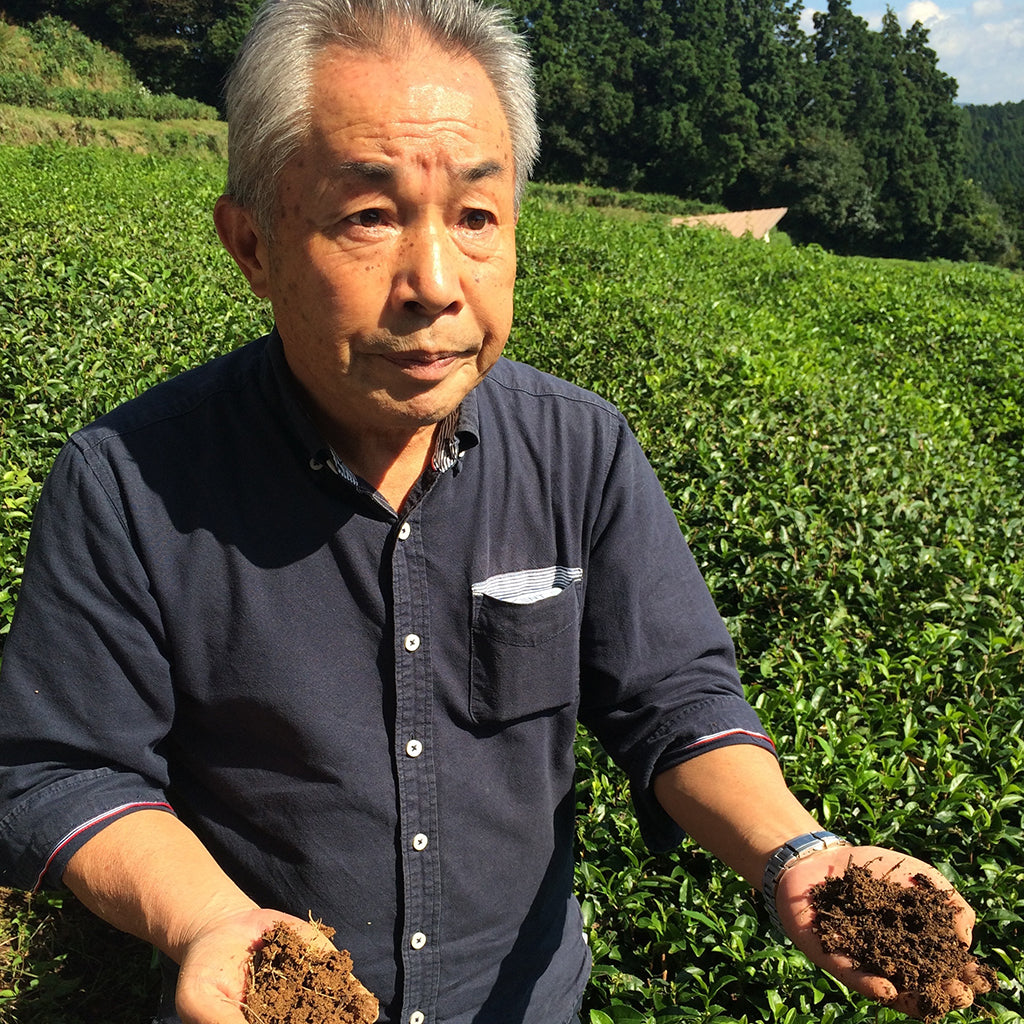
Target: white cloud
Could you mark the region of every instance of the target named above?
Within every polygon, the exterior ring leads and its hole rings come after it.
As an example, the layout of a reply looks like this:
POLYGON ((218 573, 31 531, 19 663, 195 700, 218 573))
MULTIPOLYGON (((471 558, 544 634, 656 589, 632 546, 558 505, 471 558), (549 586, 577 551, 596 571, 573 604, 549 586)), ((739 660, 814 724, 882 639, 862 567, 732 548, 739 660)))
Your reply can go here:
MULTIPOLYGON (((1024 0, 908 0, 900 6, 893 4, 904 30, 918 21, 929 31, 929 46, 937 52, 939 69, 957 80, 959 102, 976 104, 1024 101, 1024 0)), ((875 30, 880 26, 884 5, 880 0, 851 0, 851 9, 875 30)))
POLYGON ((971 103, 1019 102, 1024 99, 1024 6, 1017 2, 1011 5, 999 0, 976 0, 969 9, 955 7, 947 3, 949 17, 933 24, 925 24, 930 30, 930 43, 939 55, 939 67, 958 80, 960 101, 971 103))
POLYGON ((911 25, 918 21, 929 28, 929 22, 938 22, 946 20, 950 15, 944 13, 935 0, 914 0, 906 6, 905 16, 900 22, 911 25))
POLYGON ((997 15, 1003 11, 1003 0, 974 0, 971 9, 972 13, 975 18, 984 18, 997 15))

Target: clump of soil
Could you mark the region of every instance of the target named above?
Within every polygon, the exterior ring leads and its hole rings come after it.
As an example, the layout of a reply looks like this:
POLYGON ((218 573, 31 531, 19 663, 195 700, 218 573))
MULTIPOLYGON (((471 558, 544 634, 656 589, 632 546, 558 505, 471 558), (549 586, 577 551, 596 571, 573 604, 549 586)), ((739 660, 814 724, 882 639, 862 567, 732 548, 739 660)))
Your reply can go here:
MULTIPOLYGON (((352 972, 352 958, 347 950, 324 951, 311 945, 292 928, 283 922, 279 922, 264 934, 262 943, 252 956, 244 1010, 249 1024, 373 1024, 378 1018, 378 1000, 364 989, 352 972)), ((333 930, 318 924, 321 931, 330 939, 333 930)))
POLYGON ((947 990, 949 981, 959 980, 979 995, 997 987, 996 973, 969 954, 956 935, 954 924, 955 910, 948 901, 948 893, 934 885, 926 875, 916 874, 910 887, 871 874, 866 866, 850 864, 842 876, 832 876, 813 888, 810 899, 815 912, 814 927, 826 952, 847 956, 858 969, 890 979, 900 993, 918 993, 918 1008, 925 1021, 934 1021, 961 1005, 947 990))

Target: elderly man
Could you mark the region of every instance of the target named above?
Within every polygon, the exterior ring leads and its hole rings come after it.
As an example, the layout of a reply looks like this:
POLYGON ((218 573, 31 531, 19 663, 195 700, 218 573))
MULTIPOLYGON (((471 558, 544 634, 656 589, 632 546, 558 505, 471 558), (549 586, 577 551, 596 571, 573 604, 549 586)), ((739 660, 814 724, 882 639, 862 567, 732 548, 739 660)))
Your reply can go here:
MULTIPOLYGON (((619 413, 594 395, 500 357, 511 325, 518 205, 537 147, 528 59, 500 15, 467 0, 277 0, 260 12, 229 81, 230 185, 214 211, 219 236, 257 295, 270 300, 276 326, 271 335, 150 391, 76 434, 59 457, 39 505, 22 594, 3 667, 2 861, 7 885, 65 885, 100 916, 156 945, 179 968, 175 1011, 186 1024, 241 1024, 246 954, 271 922, 313 914, 334 927, 389 1023, 564 1024, 577 1015, 590 963, 572 887, 573 739, 579 719, 628 772, 645 837, 669 849, 685 831, 760 888, 787 932, 810 957, 861 992, 914 1009, 914 997, 823 954, 810 926, 808 886, 854 860, 891 869, 898 854, 849 846, 822 830, 786 788, 762 725, 742 696, 730 642, 654 476, 619 413)), ((927 866, 903 859, 901 878, 927 866)))

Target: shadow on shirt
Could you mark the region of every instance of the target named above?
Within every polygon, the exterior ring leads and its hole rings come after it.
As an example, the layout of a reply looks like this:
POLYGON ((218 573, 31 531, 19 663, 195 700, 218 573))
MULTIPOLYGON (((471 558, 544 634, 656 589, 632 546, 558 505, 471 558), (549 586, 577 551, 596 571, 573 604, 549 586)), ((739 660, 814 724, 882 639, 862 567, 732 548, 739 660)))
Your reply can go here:
MULTIPOLYGON (((568 990, 579 976, 580 966, 577 960, 577 947, 567 944, 568 910, 572 904, 573 858, 556 849, 553 853, 544 876, 511 949, 502 961, 492 990, 472 1020, 472 1024, 524 1024, 538 981, 550 968, 561 948, 566 962, 561 968, 562 982, 568 990), (524 976, 524 967, 529 968, 529 976, 524 976)), ((574 808, 576 796, 572 793, 562 800, 557 812, 558 816, 574 808)), ((565 1018, 572 1020, 575 1012, 570 1004, 565 1011, 565 1018)), ((544 1008, 537 1006, 530 1019, 538 1019, 544 1008)), ((584 965, 584 974, 589 973, 589 955, 584 965)), ((558 1024, 555 1020, 544 1024, 558 1024)), ((556 985, 559 972, 556 967, 556 985)))

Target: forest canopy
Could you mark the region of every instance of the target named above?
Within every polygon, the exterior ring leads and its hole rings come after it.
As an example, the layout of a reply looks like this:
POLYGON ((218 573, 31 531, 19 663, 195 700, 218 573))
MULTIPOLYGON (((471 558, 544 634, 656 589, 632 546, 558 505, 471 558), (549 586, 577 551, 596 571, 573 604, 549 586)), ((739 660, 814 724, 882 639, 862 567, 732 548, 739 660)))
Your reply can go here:
MULTIPOLYGON (((815 242, 837 252, 922 259, 940 257, 1017 265, 1024 217, 1024 124, 1020 108, 996 115, 956 105, 957 81, 941 70, 926 29, 918 22, 904 29, 890 7, 876 32, 851 11, 850 0, 828 0, 827 9, 813 14, 813 31, 805 32, 803 0, 504 0, 534 51, 544 143, 538 177, 551 183, 580 182, 610 188, 659 193, 737 208, 788 206, 783 228, 798 242, 815 242), (989 177, 984 160, 993 152, 1000 164, 989 177), (1003 133, 993 149, 992 132, 1003 133)), ((127 58, 148 88, 219 105, 222 80, 259 0, 5 0, 7 18, 25 23, 53 13, 127 58)))

